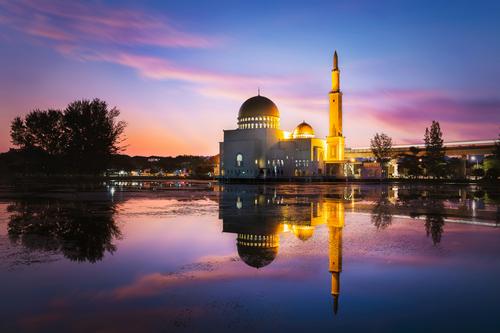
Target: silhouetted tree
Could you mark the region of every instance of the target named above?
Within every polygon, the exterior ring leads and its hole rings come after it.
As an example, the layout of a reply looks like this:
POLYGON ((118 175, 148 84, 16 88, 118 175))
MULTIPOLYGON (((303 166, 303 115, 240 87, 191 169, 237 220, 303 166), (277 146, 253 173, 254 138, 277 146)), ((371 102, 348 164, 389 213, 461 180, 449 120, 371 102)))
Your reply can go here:
POLYGON ((106 102, 95 99, 91 101, 85 100, 73 102, 63 112, 58 110, 34 110, 23 118, 17 117, 12 121, 10 134, 12 143, 19 148, 21 152, 25 154, 28 164, 36 169, 30 172, 44 172, 48 173, 61 172, 96 174, 104 170, 111 155, 120 151, 122 142, 121 137, 127 124, 117 120, 119 112, 116 108, 108 109, 106 102))
POLYGON ((476 177, 476 179, 479 177, 483 177, 485 174, 484 170, 481 168, 474 168, 472 171, 472 175, 476 177))
POLYGON ((428 175, 439 178, 443 176, 445 161, 444 156, 445 156, 444 152, 442 134, 440 127, 439 122, 435 121, 432 121, 431 127, 426 129, 424 139, 425 144, 426 148, 426 154, 424 158, 424 162, 426 170, 428 175))
POLYGON ((450 178, 454 179, 463 178, 463 173, 465 168, 464 161, 463 161, 459 158, 451 158, 446 161, 445 166, 445 174, 450 178))
POLYGON ((110 202, 87 202, 83 201, 69 202, 54 200, 42 200, 36 201, 20 200, 8 206, 8 210, 11 214, 8 226, 8 234, 11 241, 21 245, 29 250, 56 253, 60 253, 72 261, 84 261, 95 262, 101 260, 106 252, 113 253, 117 248, 112 242, 121 236, 120 231, 113 218, 115 210, 114 205, 110 202))
POLYGON ((120 113, 116 108, 108 109, 106 102, 96 99, 91 101, 87 100, 76 101, 68 105, 64 112, 64 125, 67 132, 68 142, 66 149, 66 154, 74 169, 79 173, 87 173, 96 174, 104 170, 111 155, 118 152, 123 148, 119 145, 122 143, 121 137, 124 131, 126 124, 122 121, 116 121, 120 113))
MULTIPOLYGON (((23 141, 22 143, 24 147, 35 147, 39 148, 50 156, 54 156, 62 153, 65 142, 65 134, 63 122, 63 115, 61 111, 50 109, 46 111, 36 110, 31 112, 25 117, 23 129, 26 130, 20 135, 23 141)), ((19 122, 19 117, 16 121, 19 122)))
POLYGON ((406 170, 407 174, 411 177, 415 178, 421 175, 422 173, 420 158, 418 155, 420 153, 420 149, 412 146, 409 149, 410 152, 399 155, 399 160, 398 164, 400 169, 406 170))
POLYGON ((500 133, 498 138, 495 142, 495 145, 491 156, 486 156, 483 160, 483 168, 485 171, 485 178, 491 180, 497 180, 500 176, 500 133))
POLYGON ((63 122, 63 115, 61 111, 49 109, 45 111, 39 110, 35 110, 27 114, 24 119, 17 117, 11 122, 11 135, 12 143, 20 148, 25 156, 25 164, 30 166, 36 172, 43 172, 47 173, 60 171, 61 167, 61 156, 63 152, 66 138, 63 122))
POLYGON ((381 166, 384 173, 386 174, 386 168, 387 164, 390 160, 391 154, 390 156, 390 151, 392 147, 392 139, 387 135, 383 133, 376 133, 374 137, 371 139, 370 144, 371 150, 376 160, 381 166))
POLYGON ((500 134, 499 132, 498 138, 495 143, 495 148, 494 146, 493 154, 496 159, 500 161, 500 134))
POLYGON ((483 161, 483 167, 485 171, 485 178, 491 180, 496 180, 499 176, 500 178, 500 159, 498 159, 493 156, 487 156, 483 161))

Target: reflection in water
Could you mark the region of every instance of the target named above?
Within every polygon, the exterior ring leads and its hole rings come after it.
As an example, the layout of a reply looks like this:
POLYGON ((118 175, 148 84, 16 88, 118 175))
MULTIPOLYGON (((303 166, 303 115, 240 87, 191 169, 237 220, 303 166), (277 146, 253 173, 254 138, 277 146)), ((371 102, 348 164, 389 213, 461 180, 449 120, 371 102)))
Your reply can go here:
POLYGON ((0 203, 0 258, 7 262, 28 252, 30 263, 38 251, 41 258, 60 259, 51 264, 1 272, 0 294, 11 301, 5 309, 0 331, 70 331, 73 326, 88 331, 172 331, 202 331, 208 327, 217 327, 216 331, 369 331, 383 331, 389 324, 393 331, 402 331, 411 326, 416 331, 424 331, 431 320, 436 331, 471 331, 480 323, 484 330, 495 331, 499 324, 494 312, 498 307, 499 243, 500 231, 495 223, 498 219, 498 192, 477 187, 396 185, 268 184, 264 186, 243 186, 223 185, 221 191, 163 191, 132 193, 116 188, 115 205, 99 193, 41 193, 44 199, 11 200, 0 203), (71 201, 82 198, 96 200, 99 196, 103 201, 71 201), (68 260, 83 260, 81 264, 69 264, 68 260), (121 230, 125 236, 123 241, 117 242, 121 230), (100 265, 88 264, 104 257, 100 265), (445 316, 435 317, 445 309, 445 316), (389 315, 391 321, 379 320, 389 315), (220 221, 213 215, 218 210, 220 221), (463 308, 462 303, 475 306, 463 308))
POLYGON ((344 211, 344 206, 340 201, 330 207, 333 214, 327 217, 327 223, 329 231, 329 270, 331 274, 331 292, 334 299, 334 313, 337 314, 338 310, 338 302, 340 291, 340 273, 342 270, 342 231, 344 224, 344 220, 345 216, 344 211))
POLYGON ((438 244, 441 240, 442 235, 444 230, 444 207, 443 203, 437 200, 431 200, 427 204, 426 220, 425 225, 427 236, 431 236, 434 245, 438 244))
MULTIPOLYGON (((444 230, 444 225, 447 212, 445 205, 447 199, 440 197, 439 193, 434 193, 427 191, 418 191, 412 190, 407 192, 399 198, 398 205, 403 206, 409 209, 408 215, 413 218, 417 218, 421 216, 425 216, 425 222, 424 224, 427 236, 430 236, 434 245, 439 244, 444 230)), ((453 216, 457 211, 465 215, 467 214, 467 198, 463 198, 463 193, 459 193, 460 199, 457 204, 454 205, 450 202, 448 202, 448 210, 453 216)), ((471 211, 471 215, 475 215, 475 208, 471 211)), ((475 200, 472 201, 472 206, 475 207, 475 200)))
POLYGON ((331 275, 331 293, 333 297, 333 312, 337 314, 340 290, 340 274, 342 270, 342 233, 345 217, 345 209, 351 212, 370 213, 373 226, 380 230, 387 229, 392 223, 394 214, 415 218, 425 217, 424 224, 426 235, 430 236, 434 245, 439 244, 444 230, 445 217, 449 216, 455 218, 454 222, 467 223, 477 223, 470 218, 480 218, 490 222, 496 212, 490 209, 477 210, 478 202, 476 196, 470 196, 462 189, 444 187, 430 190, 426 188, 385 185, 373 186, 356 186, 340 187, 333 191, 310 194, 301 193, 298 186, 294 190, 277 192, 276 187, 261 187, 256 191, 244 186, 228 185, 221 189, 219 200, 219 217, 223 222, 223 232, 237 233, 236 246, 240 257, 245 264, 258 269, 271 264, 278 254, 280 234, 290 232, 303 242, 313 238, 315 228, 323 224, 328 230, 328 245, 329 271, 331 275))
POLYGON ((331 275, 331 293, 333 297, 333 310, 336 315, 338 311, 338 302, 340 291, 340 274, 342 270, 342 229, 344 225, 344 202, 336 198, 319 198, 295 197, 288 198, 281 196, 277 196, 275 191, 269 193, 255 193, 240 191, 236 187, 234 191, 225 189, 221 193, 219 211, 219 216, 223 221, 223 232, 237 233, 236 244, 239 256, 243 262, 250 266, 258 269, 271 264, 278 254, 280 233, 291 232, 300 240, 307 241, 313 236, 315 226, 324 225, 328 228, 328 237, 329 271, 331 275))
POLYGON ((372 210, 372 214, 371 219, 373 224, 379 229, 384 229, 391 225, 392 221, 392 204, 389 199, 389 195, 388 195, 387 191, 382 190, 379 197, 375 202, 374 206, 372 210))
POLYGON ((11 213, 8 225, 8 236, 13 243, 21 245, 29 250, 43 252, 60 253, 65 257, 73 261, 87 261, 93 263, 103 259, 106 252, 111 253, 116 252, 116 247, 113 243, 113 240, 120 237, 120 231, 114 220, 115 205, 108 201, 91 202, 87 201, 68 201, 44 199, 35 201, 19 200, 9 205, 7 210, 11 213))

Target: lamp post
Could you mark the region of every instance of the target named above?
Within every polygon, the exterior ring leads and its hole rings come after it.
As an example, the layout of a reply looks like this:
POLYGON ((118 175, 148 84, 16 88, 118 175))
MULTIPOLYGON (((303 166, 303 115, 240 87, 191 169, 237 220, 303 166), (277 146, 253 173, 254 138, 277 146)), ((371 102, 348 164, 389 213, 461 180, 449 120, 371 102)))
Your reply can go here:
MULTIPOLYGON (((477 156, 471 156, 471 160, 476 162, 476 170, 480 169, 479 168, 478 163, 479 162, 477 158, 475 157, 477 156)), ((477 180, 477 175, 476 173, 475 179, 477 180)))

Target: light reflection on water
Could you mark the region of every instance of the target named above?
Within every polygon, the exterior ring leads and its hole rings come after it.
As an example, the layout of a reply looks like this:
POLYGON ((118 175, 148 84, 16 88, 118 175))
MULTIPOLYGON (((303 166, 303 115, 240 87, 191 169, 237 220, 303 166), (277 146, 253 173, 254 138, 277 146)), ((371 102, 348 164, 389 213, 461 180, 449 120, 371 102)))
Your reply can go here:
POLYGON ((0 292, 3 300, 0 313, 2 331, 97 331, 200 331, 212 326, 222 331, 322 330, 338 328, 347 331, 467 331, 476 328, 479 321, 484 331, 496 331, 500 323, 495 314, 499 305, 500 251, 500 193, 494 189, 458 186, 358 185, 227 185, 187 184, 173 186, 162 184, 124 184, 107 184, 107 191, 77 192, 54 191, 7 198, 0 203, 0 292))

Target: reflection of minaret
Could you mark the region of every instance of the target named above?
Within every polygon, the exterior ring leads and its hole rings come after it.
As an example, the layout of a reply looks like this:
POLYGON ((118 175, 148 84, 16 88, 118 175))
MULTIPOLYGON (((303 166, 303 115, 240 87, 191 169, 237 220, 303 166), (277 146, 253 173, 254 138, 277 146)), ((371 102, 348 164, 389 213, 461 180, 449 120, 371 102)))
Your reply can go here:
POLYGON ((333 309, 335 314, 338 312, 338 302, 340 290, 340 274, 342 270, 342 231, 344 224, 344 207, 342 203, 338 202, 331 205, 328 222, 329 238, 329 270, 331 274, 331 292, 334 302, 333 309))

